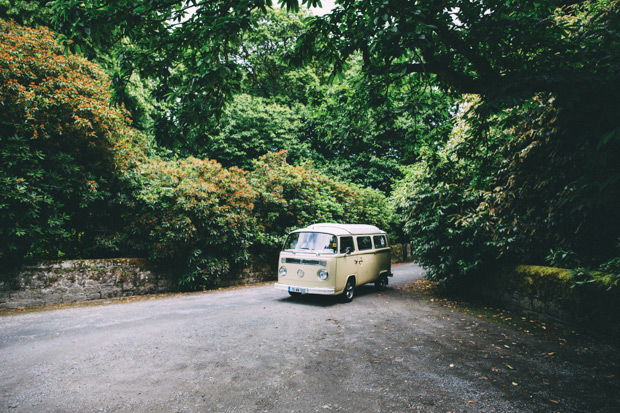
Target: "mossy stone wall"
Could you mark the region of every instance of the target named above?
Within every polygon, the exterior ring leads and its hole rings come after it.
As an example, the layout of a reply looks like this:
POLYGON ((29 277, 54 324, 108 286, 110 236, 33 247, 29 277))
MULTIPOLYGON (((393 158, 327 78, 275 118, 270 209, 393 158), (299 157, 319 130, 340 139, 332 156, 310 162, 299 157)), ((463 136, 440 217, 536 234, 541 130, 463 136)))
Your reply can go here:
POLYGON ((570 271, 566 269, 538 266, 519 265, 507 267, 495 273, 482 275, 472 280, 467 290, 469 294, 512 310, 518 311, 548 321, 557 321, 567 324, 578 325, 593 332, 607 334, 620 337, 620 290, 616 287, 610 289, 602 275, 596 282, 579 285, 573 282, 570 271))

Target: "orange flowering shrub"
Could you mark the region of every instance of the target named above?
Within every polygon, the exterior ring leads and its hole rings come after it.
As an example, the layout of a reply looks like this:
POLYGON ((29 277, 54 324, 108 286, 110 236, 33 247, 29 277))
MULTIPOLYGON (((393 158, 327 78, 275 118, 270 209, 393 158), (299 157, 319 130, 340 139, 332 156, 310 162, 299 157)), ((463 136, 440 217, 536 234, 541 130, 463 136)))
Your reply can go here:
POLYGON ((200 160, 191 157, 185 160, 169 161, 153 158, 137 167, 133 174, 134 185, 132 193, 128 200, 131 204, 127 217, 129 221, 127 231, 130 242, 135 249, 147 252, 151 258, 175 264, 182 274, 180 282, 196 286, 213 284, 214 278, 228 275, 232 268, 247 263, 249 246, 254 241, 255 225, 253 210, 255 193, 247 182, 243 171, 233 168, 226 170, 217 162, 210 160, 200 160))
POLYGON ((392 225, 390 204, 385 195, 378 191, 339 182, 313 169, 311 165, 293 166, 286 162, 286 151, 264 155, 255 162, 255 167, 250 176, 250 181, 257 190, 254 213, 259 224, 260 231, 255 247, 261 252, 273 255, 275 250, 280 248, 288 231, 318 222, 363 223, 372 224, 389 231, 392 225))
POLYGON ((108 204, 119 187, 117 173, 146 157, 144 139, 129 127, 129 121, 121 112, 109 105, 108 78, 97 66, 77 56, 63 54, 63 49, 55 43, 54 34, 45 28, 31 29, 12 22, 0 21, 0 162, 2 166, 0 173, 0 261, 18 261, 24 257, 51 258, 67 254, 111 254, 115 247, 102 245, 103 238, 113 239, 110 223, 117 221, 109 218, 115 211, 108 204))

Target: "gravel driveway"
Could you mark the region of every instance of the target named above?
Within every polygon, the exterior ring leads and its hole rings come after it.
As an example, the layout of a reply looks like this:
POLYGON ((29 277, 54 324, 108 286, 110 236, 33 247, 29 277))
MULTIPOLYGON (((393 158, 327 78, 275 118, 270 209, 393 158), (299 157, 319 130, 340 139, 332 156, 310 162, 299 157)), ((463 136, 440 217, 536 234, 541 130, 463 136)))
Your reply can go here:
POLYGON ((259 412, 406 412, 539 412, 620 411, 619 354, 616 347, 563 331, 542 334, 493 322, 493 317, 468 312, 432 299, 418 291, 422 270, 413 264, 396 265, 390 287, 383 293, 375 293, 371 287, 360 287, 352 303, 341 304, 329 297, 303 297, 295 299, 269 285, 232 289, 119 304, 0 316, 0 410, 14 412, 132 411, 259 412))

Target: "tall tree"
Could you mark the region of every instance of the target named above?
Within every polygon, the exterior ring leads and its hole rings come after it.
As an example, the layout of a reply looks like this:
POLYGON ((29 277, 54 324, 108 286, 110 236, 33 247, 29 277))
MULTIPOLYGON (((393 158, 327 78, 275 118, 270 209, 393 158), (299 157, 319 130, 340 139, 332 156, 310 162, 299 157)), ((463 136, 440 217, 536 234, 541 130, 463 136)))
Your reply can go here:
POLYGON ((422 150, 434 142, 441 142, 447 138, 452 127, 452 118, 456 110, 456 103, 451 95, 431 86, 417 75, 394 77, 388 87, 369 81, 362 69, 362 62, 358 55, 349 59, 346 72, 341 76, 341 80, 326 88, 325 102, 310 111, 308 126, 308 139, 326 168, 350 181, 380 189, 385 192, 390 192, 393 181, 402 177, 401 165, 408 165, 419 161, 422 150))
MULTIPOLYGON (((137 2, 130 0, 109 1, 103 0, 55 0, 53 4, 55 29, 66 36, 68 46, 96 61, 98 56, 107 55, 114 50, 116 76, 112 78, 117 97, 125 96, 124 90, 132 75, 139 74, 141 79, 148 80, 153 87, 153 96, 168 112, 156 120, 154 130, 160 134, 157 139, 168 147, 175 147, 184 139, 194 140, 202 134, 193 127, 220 115, 225 103, 239 88, 246 62, 238 58, 244 34, 258 25, 256 10, 264 11, 273 4, 271 0, 148 0, 137 2)), ((303 0, 303 4, 316 5, 318 0, 303 0)))

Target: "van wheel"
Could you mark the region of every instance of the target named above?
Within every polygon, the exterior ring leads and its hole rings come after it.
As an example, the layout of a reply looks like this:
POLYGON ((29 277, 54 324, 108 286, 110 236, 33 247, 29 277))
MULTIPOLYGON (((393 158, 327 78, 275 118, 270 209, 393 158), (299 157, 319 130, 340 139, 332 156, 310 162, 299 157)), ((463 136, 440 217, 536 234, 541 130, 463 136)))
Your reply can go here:
POLYGON ((341 298, 342 302, 347 303, 351 302, 353 300, 355 288, 355 283, 353 278, 349 278, 345 286, 343 293, 341 294, 341 298))
POLYGON ((375 290, 380 292, 385 290, 388 284, 388 280, 386 275, 384 274, 379 277, 375 283, 375 290))

